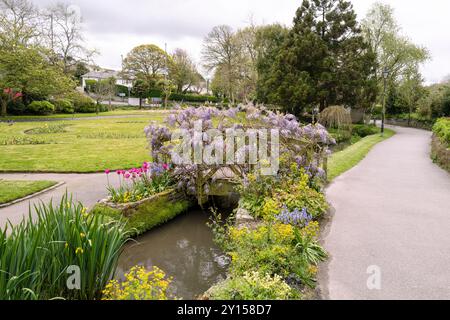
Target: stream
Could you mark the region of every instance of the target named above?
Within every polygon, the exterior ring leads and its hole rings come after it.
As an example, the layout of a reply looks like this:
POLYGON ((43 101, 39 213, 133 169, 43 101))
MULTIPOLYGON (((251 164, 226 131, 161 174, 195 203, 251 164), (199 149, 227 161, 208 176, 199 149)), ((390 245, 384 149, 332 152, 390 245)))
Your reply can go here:
POLYGON ((229 259, 218 247, 213 241, 213 235, 211 229, 206 225, 210 215, 199 209, 194 209, 159 227, 154 229, 126 245, 120 258, 116 274, 116 279, 123 279, 124 274, 128 272, 133 266, 140 265, 149 269, 153 266, 157 266, 173 279, 170 290, 174 293, 177 298, 194 299, 203 293, 216 283, 226 278, 226 275, 229 259))

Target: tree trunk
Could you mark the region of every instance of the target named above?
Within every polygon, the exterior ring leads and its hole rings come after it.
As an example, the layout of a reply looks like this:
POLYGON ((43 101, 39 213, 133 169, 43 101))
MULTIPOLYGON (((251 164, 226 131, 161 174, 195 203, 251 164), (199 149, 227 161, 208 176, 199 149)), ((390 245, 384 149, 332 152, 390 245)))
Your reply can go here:
POLYGON ((6 99, 1 99, 1 115, 2 117, 6 117, 7 115, 7 103, 6 99))

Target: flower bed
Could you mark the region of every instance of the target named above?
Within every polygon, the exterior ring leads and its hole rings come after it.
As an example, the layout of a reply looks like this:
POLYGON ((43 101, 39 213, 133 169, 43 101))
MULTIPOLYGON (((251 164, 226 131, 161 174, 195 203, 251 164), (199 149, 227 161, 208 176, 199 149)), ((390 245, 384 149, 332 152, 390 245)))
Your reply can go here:
POLYGON ((110 198, 102 200, 93 208, 92 213, 98 215, 106 216, 113 221, 124 221, 127 232, 130 237, 135 237, 144 233, 171 220, 181 214, 187 211, 191 206, 193 201, 189 199, 182 194, 170 189, 136 202, 121 204, 114 203, 110 198))

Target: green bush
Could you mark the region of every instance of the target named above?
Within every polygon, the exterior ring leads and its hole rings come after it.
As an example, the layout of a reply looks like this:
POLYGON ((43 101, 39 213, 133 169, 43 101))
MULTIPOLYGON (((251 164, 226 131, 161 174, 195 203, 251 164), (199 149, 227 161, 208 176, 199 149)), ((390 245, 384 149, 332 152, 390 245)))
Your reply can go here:
POLYGON ((228 240, 225 244, 224 249, 231 257, 232 261, 229 270, 232 276, 241 276, 250 271, 256 271, 262 274, 278 275, 285 279, 291 278, 295 284, 306 286, 313 287, 315 283, 315 279, 317 272, 317 263, 324 260, 327 257, 324 251, 317 243, 317 239, 319 227, 317 222, 312 222, 302 230, 290 225, 275 223, 265 223, 259 227, 251 230, 246 228, 240 229, 232 227, 228 230, 228 240))
POLYGON ((68 114, 74 113, 74 107, 72 101, 71 101, 68 99, 58 99, 53 102, 53 103, 55 106, 56 112, 68 114))
POLYGON ((208 291, 208 298, 215 300, 286 300, 299 298, 299 294, 288 285, 280 276, 276 275, 272 276, 267 274, 263 275, 256 271, 251 272, 245 272, 244 275, 230 278, 216 285, 208 291))
POLYGON ((26 111, 26 107, 24 103, 20 100, 17 100, 13 101, 9 101, 7 105, 7 112, 8 114, 17 115, 21 115, 25 113, 26 111))
POLYGON ((51 114, 55 112, 55 106, 51 103, 48 101, 34 101, 28 105, 28 111, 32 113, 38 115, 47 115, 51 114))
POLYGON ((30 211, 29 218, 16 226, 11 226, 9 236, 6 229, 0 233, 0 300, 29 300, 59 298, 70 299, 89 300, 101 298, 102 291, 114 274, 121 249, 125 242, 126 234, 121 223, 112 223, 106 224, 103 217, 99 216, 88 215, 86 209, 80 204, 74 204, 66 194, 59 205, 41 205, 36 208, 37 217, 32 217, 30 211), (66 285, 70 275, 74 273, 73 267, 79 268, 81 280, 79 290, 72 290, 66 285))
POLYGON ((433 131, 436 136, 444 143, 448 145, 450 148, 450 118, 439 118, 433 127, 433 131))
POLYGON ((96 102, 89 97, 83 94, 76 92, 71 95, 70 99, 73 103, 74 109, 75 112, 82 113, 95 113, 97 109, 96 104, 96 102))
POLYGON ((364 125, 356 124, 358 125, 353 125, 352 129, 352 133, 362 138, 366 137, 367 136, 379 133, 379 129, 375 126, 371 125, 364 125))

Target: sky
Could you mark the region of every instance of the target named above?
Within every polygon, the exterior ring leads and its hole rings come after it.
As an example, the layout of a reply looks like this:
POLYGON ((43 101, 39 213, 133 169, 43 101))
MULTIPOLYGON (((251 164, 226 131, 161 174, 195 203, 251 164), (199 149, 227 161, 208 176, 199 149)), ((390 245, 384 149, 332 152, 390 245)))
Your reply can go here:
MULTIPOLYGON (((252 21, 256 24, 280 23, 290 27, 297 8, 301 5, 301 0, 95 0, 66 0, 68 4, 72 5, 83 15, 85 40, 87 47, 95 49, 99 52, 94 61, 101 67, 120 70, 121 66, 121 55, 125 56, 134 47, 141 44, 155 44, 164 49, 166 44, 169 52, 177 48, 182 48, 188 51, 199 65, 203 39, 214 26, 226 23, 235 29, 246 26, 252 21)), ((433 58, 421 67, 426 83, 439 82, 450 73, 450 20, 448 16, 450 9, 450 1, 436 0, 381 0, 394 7, 396 17, 402 29, 403 34, 407 36, 415 43, 427 47, 433 58)), ((351 0, 359 20, 363 19, 374 0, 351 0)), ((55 2, 57 0, 32 0, 37 6, 44 7, 55 2)))

